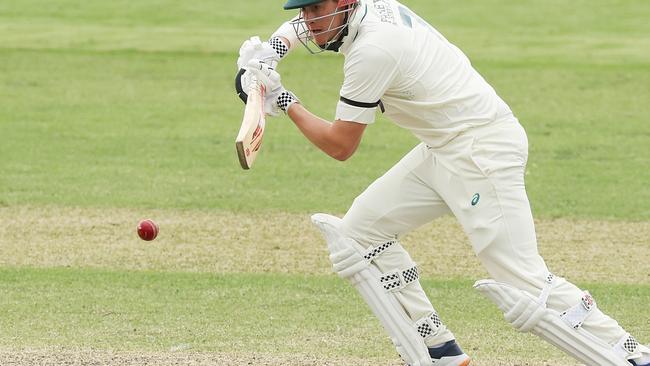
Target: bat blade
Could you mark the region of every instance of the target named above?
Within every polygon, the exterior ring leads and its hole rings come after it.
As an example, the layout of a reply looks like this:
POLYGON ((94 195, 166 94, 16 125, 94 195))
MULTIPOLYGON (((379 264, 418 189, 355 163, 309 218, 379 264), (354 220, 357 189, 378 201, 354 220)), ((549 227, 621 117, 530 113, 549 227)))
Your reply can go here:
POLYGON ((236 148, 239 161, 242 168, 246 170, 251 168, 260 150, 265 129, 264 96, 264 88, 256 82, 253 87, 249 90, 248 97, 241 126, 235 141, 236 148))

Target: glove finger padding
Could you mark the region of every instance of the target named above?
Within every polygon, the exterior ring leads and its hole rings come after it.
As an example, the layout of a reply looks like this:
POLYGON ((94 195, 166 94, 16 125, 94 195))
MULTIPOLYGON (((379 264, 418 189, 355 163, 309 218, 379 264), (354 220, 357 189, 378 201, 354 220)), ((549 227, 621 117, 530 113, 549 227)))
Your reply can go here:
POLYGON ((244 68, 248 61, 254 58, 256 51, 260 48, 262 43, 259 37, 255 36, 243 42, 242 46, 240 48, 239 53, 239 57, 237 61, 237 65, 238 69, 244 68))
MULTIPOLYGON (((254 84, 258 82, 257 74, 246 69, 241 69, 236 76, 235 83, 235 88, 238 95, 241 100, 246 104, 248 100, 248 94, 251 88, 254 84)), ((277 116, 279 113, 278 107, 276 101, 277 97, 271 98, 267 96, 263 102, 265 107, 265 113, 272 116, 277 116)))
POLYGON ((262 42, 258 36, 254 36, 244 42, 241 47, 239 53, 239 57, 237 61, 237 65, 238 69, 244 68, 251 59, 259 59, 275 68, 282 57, 281 56, 276 49, 268 42, 262 42))
POLYGON ((256 59, 251 59, 247 64, 245 68, 256 76, 258 81, 266 88, 267 93, 275 91, 282 88, 281 80, 281 76, 271 66, 260 60, 256 59))
POLYGON ((246 70, 256 77, 258 82, 265 88, 266 94, 265 101, 264 101, 266 113, 272 116, 277 116, 280 110, 277 104, 277 99, 284 89, 281 83, 281 78, 279 74, 268 65, 260 60, 254 59, 249 61, 246 66, 246 70))
POLYGON ((297 97, 292 93, 288 91, 282 86, 280 74, 267 64, 260 60, 254 59, 249 61, 246 66, 246 70, 256 77, 257 81, 265 88, 265 109, 266 113, 274 116, 278 115, 280 111, 286 112, 291 105, 299 101, 297 97))

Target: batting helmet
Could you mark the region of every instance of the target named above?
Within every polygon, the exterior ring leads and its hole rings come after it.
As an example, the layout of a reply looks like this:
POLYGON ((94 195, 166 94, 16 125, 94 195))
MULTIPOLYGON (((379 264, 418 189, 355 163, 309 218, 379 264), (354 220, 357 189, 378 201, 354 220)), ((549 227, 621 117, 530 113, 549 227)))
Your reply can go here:
POLYGON ((284 9, 287 10, 301 8, 318 3, 323 1, 325 0, 288 0, 286 4, 284 5, 284 9))
POLYGON ((348 25, 359 3, 359 0, 337 0, 337 7, 332 13, 323 15, 307 20, 304 16, 303 9, 308 6, 320 3, 327 0, 288 0, 284 7, 286 9, 292 9, 301 8, 300 16, 290 22, 293 27, 299 41, 312 53, 319 53, 326 50, 337 51, 342 44, 342 38, 348 34, 348 25), (320 30, 316 35, 324 34, 336 31, 335 36, 330 36, 330 40, 323 44, 317 44, 314 40, 314 35, 307 25, 308 21, 314 21, 325 18, 331 18, 328 29, 320 30), (340 14, 345 14, 342 24, 334 24, 334 17, 340 14), (316 48, 312 48, 314 44, 316 48))
MULTIPOLYGON (((311 5, 316 4, 326 0, 288 0, 286 4, 284 5, 284 9, 287 10, 301 8, 311 5)), ((350 5, 357 3, 358 0, 339 0, 339 7, 350 5)))

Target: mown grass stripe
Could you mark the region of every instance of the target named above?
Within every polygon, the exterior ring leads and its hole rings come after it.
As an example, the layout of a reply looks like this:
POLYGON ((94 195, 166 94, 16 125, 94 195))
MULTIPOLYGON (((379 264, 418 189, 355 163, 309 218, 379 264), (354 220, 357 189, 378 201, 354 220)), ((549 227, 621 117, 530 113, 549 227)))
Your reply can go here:
MULTIPOLYGON (((206 352, 244 352, 248 349, 278 354, 309 351, 320 356, 337 355, 391 359, 394 352, 377 322, 351 287, 335 276, 264 274, 159 273, 153 272, 85 270, 71 268, 45 269, 14 269, 0 268, 0 312, 5 315, 0 319, 0 348, 93 348, 126 351, 167 351, 182 344, 193 351, 206 352)), ((477 357, 494 358, 506 351, 513 360, 566 360, 550 347, 541 345, 535 338, 520 335, 509 328, 496 308, 472 289, 470 280, 424 280, 423 284, 441 315, 463 343, 477 357), (486 333, 499 334, 499 347, 492 347, 497 340, 477 335, 486 333)), ((616 316, 631 331, 643 339, 649 335, 643 311, 650 298, 650 285, 610 285, 588 284, 600 307, 616 316)))

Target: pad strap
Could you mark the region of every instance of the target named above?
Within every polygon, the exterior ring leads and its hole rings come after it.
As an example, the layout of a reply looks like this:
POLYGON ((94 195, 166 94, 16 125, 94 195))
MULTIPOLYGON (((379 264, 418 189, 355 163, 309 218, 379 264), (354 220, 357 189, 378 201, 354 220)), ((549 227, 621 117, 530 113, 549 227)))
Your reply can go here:
POLYGON ((559 316, 564 320, 571 326, 576 329, 582 326, 585 320, 593 310, 597 308, 595 301, 588 291, 585 291, 581 299, 580 303, 568 309, 559 316))
POLYGON ((556 281, 556 276, 553 274, 549 272, 545 280, 546 284, 541 293, 539 297, 539 303, 546 307, 546 304, 551 291, 556 281))
POLYGON ((430 315, 419 320, 416 323, 417 330, 421 337, 425 339, 432 337, 437 335, 443 323, 437 313, 433 312, 430 315))
POLYGON ((614 347, 614 351, 619 355, 624 358, 626 358, 637 351, 640 345, 638 341, 632 336, 627 332, 619 341, 614 347))
POLYGON ((396 243, 396 241, 389 241, 377 247, 375 247, 371 246, 363 257, 369 262, 373 261, 375 257, 379 256, 381 254, 387 249, 396 243))
POLYGON ((419 278, 419 273, 418 269, 415 264, 414 266, 408 269, 401 271, 402 270, 397 270, 385 273, 380 277, 380 282, 384 289, 388 291, 399 291, 407 285, 415 281, 419 278))

